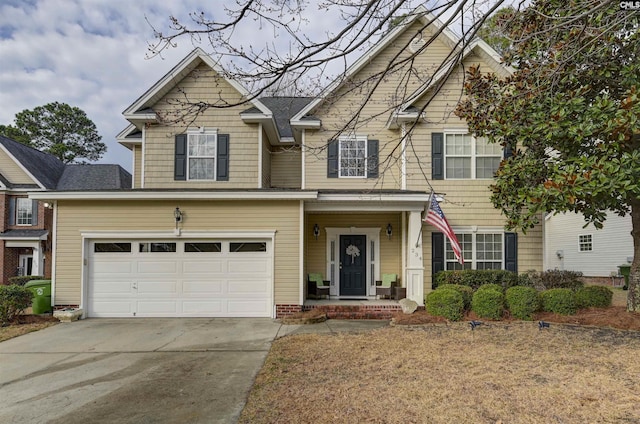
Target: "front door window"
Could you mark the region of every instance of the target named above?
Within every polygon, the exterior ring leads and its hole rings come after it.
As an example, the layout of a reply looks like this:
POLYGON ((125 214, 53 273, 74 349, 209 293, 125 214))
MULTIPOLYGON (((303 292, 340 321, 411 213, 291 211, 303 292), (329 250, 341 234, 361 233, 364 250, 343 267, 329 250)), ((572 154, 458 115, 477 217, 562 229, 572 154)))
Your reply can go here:
POLYGON ((366 296, 366 263, 367 265, 366 239, 366 235, 342 235, 340 238, 340 296, 366 296))
POLYGON ((32 275, 33 263, 33 256, 31 255, 20 255, 19 260, 18 276, 25 276, 32 275))

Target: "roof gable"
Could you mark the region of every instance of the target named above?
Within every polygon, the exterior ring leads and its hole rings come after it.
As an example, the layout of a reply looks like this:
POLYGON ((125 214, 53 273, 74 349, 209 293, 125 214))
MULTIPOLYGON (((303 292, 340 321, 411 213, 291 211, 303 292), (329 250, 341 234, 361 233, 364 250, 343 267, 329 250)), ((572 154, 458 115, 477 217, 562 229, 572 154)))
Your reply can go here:
POLYGON ((58 180, 65 168, 65 164, 56 157, 52 155, 33 148, 3 136, 0 136, 0 147, 15 161, 40 188, 45 189, 51 189, 55 187, 58 180))

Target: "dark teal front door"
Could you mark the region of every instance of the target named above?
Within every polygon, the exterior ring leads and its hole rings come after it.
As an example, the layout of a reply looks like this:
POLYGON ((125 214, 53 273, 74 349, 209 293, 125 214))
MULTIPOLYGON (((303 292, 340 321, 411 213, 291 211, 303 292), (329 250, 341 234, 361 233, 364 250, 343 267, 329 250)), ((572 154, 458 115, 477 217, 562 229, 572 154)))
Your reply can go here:
POLYGON ((340 238, 340 296, 366 296, 366 236, 362 235, 342 235, 340 238))

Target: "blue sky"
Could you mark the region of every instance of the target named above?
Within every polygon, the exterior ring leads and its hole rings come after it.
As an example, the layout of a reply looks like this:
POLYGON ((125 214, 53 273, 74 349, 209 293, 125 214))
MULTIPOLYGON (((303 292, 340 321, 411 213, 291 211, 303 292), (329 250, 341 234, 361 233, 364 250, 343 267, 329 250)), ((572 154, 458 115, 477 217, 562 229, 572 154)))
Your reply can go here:
MULTIPOLYGON (((115 136, 128 125, 121 112, 126 108, 191 51, 194 47, 188 38, 178 39, 178 47, 164 52, 163 57, 147 58, 148 44, 154 40, 150 23, 163 32, 167 31, 171 14, 187 21, 189 13, 204 10, 209 17, 213 13, 221 13, 223 3, 236 4, 234 0, 0 0, 0 124, 12 124, 16 113, 55 101, 64 102, 82 109, 94 121, 108 149, 101 163, 117 163, 131 170, 131 153, 116 142, 115 136)), ((307 20, 305 29, 306 34, 322 34, 336 26, 336 18, 331 19, 327 12, 310 7, 307 12, 314 18, 307 20)), ((236 34, 239 40, 251 44, 263 42, 266 37, 256 33, 255 23, 236 34)), ((418 4, 417 0, 407 2, 406 6, 418 4)))

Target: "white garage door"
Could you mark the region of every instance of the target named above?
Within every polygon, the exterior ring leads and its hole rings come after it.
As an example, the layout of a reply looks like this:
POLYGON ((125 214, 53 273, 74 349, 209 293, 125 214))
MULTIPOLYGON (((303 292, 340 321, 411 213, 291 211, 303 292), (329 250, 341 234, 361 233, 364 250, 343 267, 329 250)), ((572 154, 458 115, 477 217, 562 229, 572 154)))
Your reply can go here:
POLYGON ((207 240, 177 241, 130 241, 126 240, 108 241, 96 240, 89 243, 90 256, 87 291, 87 301, 88 315, 94 317, 271 317, 272 301, 272 267, 273 261, 271 240, 245 241, 241 240, 211 241, 207 240))

